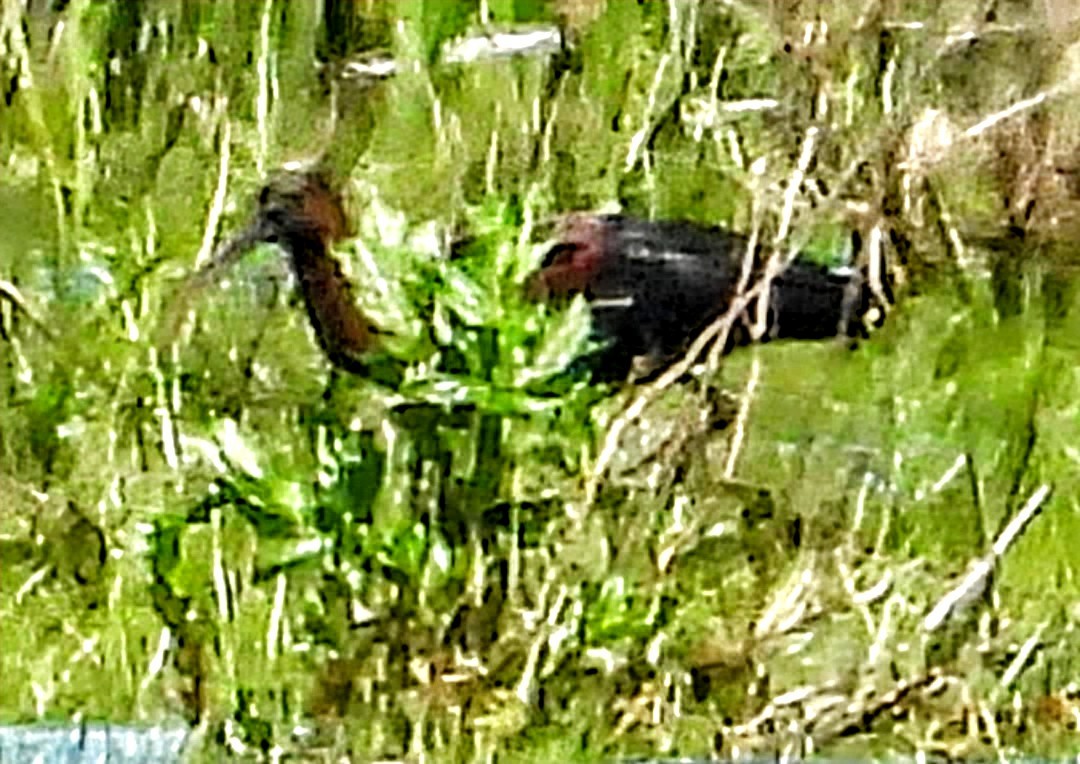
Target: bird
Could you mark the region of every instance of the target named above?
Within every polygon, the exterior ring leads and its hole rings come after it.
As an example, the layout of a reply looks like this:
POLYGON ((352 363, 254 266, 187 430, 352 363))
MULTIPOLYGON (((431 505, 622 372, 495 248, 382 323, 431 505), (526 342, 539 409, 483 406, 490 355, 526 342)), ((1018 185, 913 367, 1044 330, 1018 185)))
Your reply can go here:
MULTIPOLYGON (((635 381, 650 378, 681 354, 703 329, 728 309, 737 291, 749 238, 721 227, 678 220, 652 220, 621 214, 574 213, 566 215, 538 268, 522 284, 527 299, 557 304, 580 294, 590 303, 593 336, 599 349, 578 361, 596 382, 618 383, 631 379, 636 369, 652 370, 635 381)), ((356 289, 331 253, 332 246, 352 235, 342 196, 330 174, 322 169, 293 170, 274 174, 259 191, 255 213, 246 227, 222 242, 208 264, 191 277, 188 292, 201 288, 258 243, 277 244, 289 261, 317 343, 335 369, 370 377, 375 371, 370 359, 380 354, 382 332, 357 301, 356 289)), ((860 270, 831 269, 799 257, 771 281, 763 333, 756 335, 749 310, 734 325, 724 351, 750 342, 777 339, 810 340, 866 335, 866 318, 893 298, 889 285, 876 289, 860 270)), ((387 380, 399 380, 402 371, 384 358, 378 369, 392 369, 387 380)), ((451 244, 451 252, 465 249, 451 244)))
MULTIPOLYGON (((564 217, 554 245, 547 250, 539 269, 530 278, 526 288, 533 299, 559 301, 581 294, 588 300, 592 312, 594 337, 601 349, 588 361, 594 380, 609 381, 625 379, 636 369, 645 370, 636 381, 652 379, 682 353, 708 325, 726 312, 736 296, 750 239, 727 229, 683 220, 650 220, 623 214, 574 214, 564 217)), ((728 336, 725 351, 751 342, 778 339, 805 340, 866 336, 871 326, 879 328, 894 297, 887 277, 875 284, 862 269, 830 268, 799 256, 770 281, 763 332, 753 331, 754 306, 738 316, 728 336)))
POLYGON ((279 246, 288 260, 316 340, 329 361, 337 369, 357 375, 368 375, 373 371, 369 360, 381 350, 381 329, 365 313, 356 298, 356 290, 331 251, 334 245, 350 237, 352 233, 341 192, 329 172, 322 168, 284 170, 270 177, 260 189, 254 214, 247 225, 221 243, 215 250, 209 262, 187 280, 180 303, 186 305, 191 295, 211 283, 225 270, 258 244, 265 243, 279 246))

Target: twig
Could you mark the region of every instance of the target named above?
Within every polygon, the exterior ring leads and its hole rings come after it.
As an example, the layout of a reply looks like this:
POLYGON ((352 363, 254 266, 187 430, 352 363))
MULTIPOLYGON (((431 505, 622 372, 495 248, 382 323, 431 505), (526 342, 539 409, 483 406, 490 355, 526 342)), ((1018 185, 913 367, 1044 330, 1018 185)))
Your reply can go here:
POLYGON ((968 572, 960 583, 941 598, 924 620, 922 626, 923 630, 928 633, 936 631, 949 621, 952 616, 962 610, 981 595, 997 562, 1001 558, 1038 513, 1051 493, 1052 487, 1048 484, 1043 484, 1032 495, 1024 506, 1008 524, 995 541, 989 554, 972 562, 968 572))
POLYGON ((56 341, 56 336, 44 321, 38 317, 28 304, 16 286, 9 281, 0 279, 0 298, 4 298, 25 315, 32 324, 46 335, 49 340, 56 341))
POLYGON ((734 433, 730 442, 728 457, 724 470, 724 478, 729 479, 733 478, 737 462, 745 436, 746 425, 749 417, 749 413, 760 376, 761 365, 759 358, 755 357, 752 362, 750 374, 741 398, 740 404, 734 424, 734 433))
MULTIPOLYGON (((1023 112, 1036 108, 1049 100, 1065 93, 1069 89, 1063 86, 1058 86, 1043 91, 1031 97, 1017 102, 1008 107, 985 117, 959 134, 960 139, 974 139, 1006 120, 1023 112)), ((936 150, 898 162, 897 168, 901 170, 923 170, 944 160, 949 154, 951 149, 959 144, 962 140, 951 140, 936 150)))
POLYGON ((999 686, 1006 690, 1010 688, 1020 675, 1029 662, 1036 649, 1041 646, 1042 636, 1048 626, 1048 622, 1044 621, 1038 625, 1035 631, 1021 646, 1014 659, 1003 673, 999 681, 999 686))
MULTIPOLYGON (((542 27, 521 31, 498 32, 467 37, 447 44, 442 52, 441 61, 447 64, 465 64, 514 57, 528 57, 554 54, 562 48, 563 40, 560 31, 554 27, 542 27)), ((341 78, 356 80, 382 80, 396 75, 401 71, 406 71, 412 62, 400 61, 386 55, 374 55, 348 62, 341 71, 341 78)))
MULTIPOLYGON (((214 195, 205 226, 202 240, 193 266, 196 271, 209 261, 214 247, 214 242, 219 223, 223 213, 227 195, 229 170, 231 155, 231 122, 225 116, 222 120, 222 132, 220 137, 221 153, 219 159, 219 169, 218 180, 214 195)), ((218 114, 223 116, 226 110, 227 100, 223 95, 218 104, 218 114)))
POLYGON ((1060 92, 1060 88, 1052 88, 1027 99, 1022 100, 1000 111, 990 115, 964 131, 963 138, 974 138, 1003 121, 1015 115, 1036 107, 1060 92))
POLYGON ((215 104, 215 110, 221 121, 219 172, 214 195, 208 214, 201 243, 193 267, 194 276, 187 282, 169 309, 169 315, 164 324, 165 337, 169 344, 177 340, 189 315, 188 308, 192 297, 214 281, 217 277, 219 269, 212 260, 216 234, 226 203, 231 152, 231 123, 226 114, 228 100, 222 95, 215 104))

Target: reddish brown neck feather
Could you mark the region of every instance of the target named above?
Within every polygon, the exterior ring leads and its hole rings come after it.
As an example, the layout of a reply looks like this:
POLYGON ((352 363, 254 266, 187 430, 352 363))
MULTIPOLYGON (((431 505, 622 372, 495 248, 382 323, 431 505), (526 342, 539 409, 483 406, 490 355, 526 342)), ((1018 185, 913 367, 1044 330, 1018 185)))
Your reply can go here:
POLYGON ((587 215, 573 214, 565 219, 557 234, 559 242, 549 253, 548 258, 541 270, 533 276, 528 285, 528 293, 532 299, 544 299, 554 297, 567 297, 587 292, 589 286, 602 269, 607 253, 606 229, 603 222, 587 215))
POLYGON ((316 177, 308 180, 303 191, 299 216, 308 221, 318 232, 320 237, 327 247, 350 236, 351 232, 340 195, 331 188, 327 182, 321 178, 316 177))
POLYGON ((341 265, 329 252, 333 244, 348 237, 350 230, 340 197, 321 178, 309 178, 304 185, 295 223, 298 230, 315 232, 314 238, 308 235, 290 236, 287 222, 282 245, 287 250, 295 272, 311 325, 319 344, 333 364, 347 371, 355 371, 362 357, 375 349, 378 343, 376 327, 358 306, 352 285, 341 269, 341 265))

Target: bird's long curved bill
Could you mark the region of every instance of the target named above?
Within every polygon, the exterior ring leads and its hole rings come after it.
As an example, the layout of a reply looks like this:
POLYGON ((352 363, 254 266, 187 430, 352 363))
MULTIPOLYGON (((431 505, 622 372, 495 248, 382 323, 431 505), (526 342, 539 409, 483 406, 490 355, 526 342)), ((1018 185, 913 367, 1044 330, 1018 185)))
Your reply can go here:
POLYGON ((168 324, 170 339, 175 338, 192 302, 198 294, 211 285, 226 271, 241 259, 258 244, 266 240, 267 232, 265 223, 257 218, 247 226, 218 245, 208 262, 188 277, 181 286, 173 301, 168 324))
POLYGON ((268 233, 266 224, 260 219, 256 219, 243 229, 219 244, 212 254, 210 260, 189 277, 184 289, 198 291, 210 285, 226 270, 234 264, 261 242, 266 241, 268 233))

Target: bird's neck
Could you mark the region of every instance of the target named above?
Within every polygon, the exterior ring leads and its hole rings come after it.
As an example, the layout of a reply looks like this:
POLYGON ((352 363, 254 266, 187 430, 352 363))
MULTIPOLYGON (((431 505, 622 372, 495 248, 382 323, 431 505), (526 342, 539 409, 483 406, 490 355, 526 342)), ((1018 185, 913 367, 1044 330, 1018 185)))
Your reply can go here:
POLYGON ((351 372, 365 356, 377 348, 377 333, 375 325, 364 313, 356 301, 354 287, 342 271, 340 263, 330 254, 328 242, 306 230, 289 233, 282 246, 287 250, 313 330, 320 345, 334 365, 351 372))

